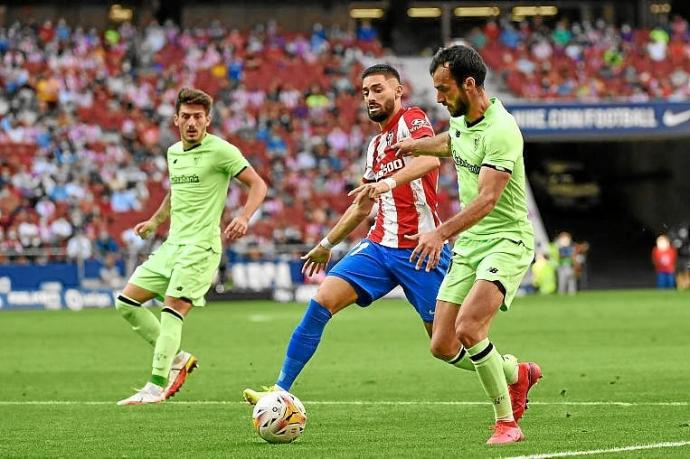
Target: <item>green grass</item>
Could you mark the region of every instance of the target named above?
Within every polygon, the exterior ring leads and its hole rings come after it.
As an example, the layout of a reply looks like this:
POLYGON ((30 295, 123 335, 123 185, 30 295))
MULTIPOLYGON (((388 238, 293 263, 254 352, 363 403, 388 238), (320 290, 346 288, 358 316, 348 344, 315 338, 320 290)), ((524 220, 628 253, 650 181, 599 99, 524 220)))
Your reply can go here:
MULTIPOLYGON (((434 360, 428 352, 428 339, 413 309, 400 301, 382 301, 367 309, 353 307, 336 316, 327 328, 322 345, 292 390, 307 406, 309 420, 304 435, 293 445, 268 445, 258 438, 250 424, 250 408, 240 403, 242 388, 274 383, 289 335, 301 316, 304 305, 260 302, 217 304, 193 312, 184 325, 184 347, 200 356, 201 366, 173 401, 156 406, 118 407, 113 403, 146 381, 152 352, 112 310, 2 312, 0 316, 0 348, 4 357, 0 369, 0 457, 152 457, 494 457, 609 448, 690 440, 690 366, 688 362, 690 310, 690 293, 637 291, 586 293, 573 297, 530 297, 517 300, 511 312, 498 314, 491 337, 499 350, 541 363, 545 377, 531 393, 532 406, 521 423, 528 440, 515 446, 490 449, 484 445, 492 419, 490 405, 390 404, 341 405, 309 402, 366 401, 482 402, 486 399, 475 375, 434 360), (629 402, 633 405, 570 405, 566 402, 609 402, 629 402), (13 404, 6 402, 71 401, 75 404, 13 404), (674 406, 649 405, 658 402, 685 402, 674 406), (178 403, 194 401, 227 402, 210 404, 178 403)), ((619 453, 618 457, 689 457, 690 446, 619 453)))

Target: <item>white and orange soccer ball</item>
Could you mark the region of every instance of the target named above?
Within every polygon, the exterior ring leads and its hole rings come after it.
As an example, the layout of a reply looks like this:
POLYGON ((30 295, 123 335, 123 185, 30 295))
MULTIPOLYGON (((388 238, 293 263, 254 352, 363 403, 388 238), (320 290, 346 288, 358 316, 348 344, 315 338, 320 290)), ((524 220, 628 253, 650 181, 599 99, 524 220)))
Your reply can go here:
POLYGON ((306 410, 299 399, 286 391, 269 392, 259 400, 253 410, 253 424, 260 437, 270 443, 289 443, 297 439, 302 433, 305 427, 307 418, 306 410))

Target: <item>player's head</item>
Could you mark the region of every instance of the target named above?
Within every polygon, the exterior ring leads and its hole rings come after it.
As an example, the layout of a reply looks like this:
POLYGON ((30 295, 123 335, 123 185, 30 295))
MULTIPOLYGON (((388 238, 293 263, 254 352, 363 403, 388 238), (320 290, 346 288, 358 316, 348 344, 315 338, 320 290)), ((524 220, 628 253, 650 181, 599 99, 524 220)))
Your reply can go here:
POLYGON ((429 68, 437 93, 437 102, 445 106, 453 117, 464 115, 467 111, 471 100, 482 91, 487 71, 487 67, 479 54, 475 49, 462 45, 456 45, 440 49, 433 57, 429 68))
POLYGON ((183 88, 178 94, 176 105, 176 112, 174 118, 174 123, 179 129, 181 138, 185 142, 192 144, 200 142, 203 138, 210 123, 211 119, 211 112, 213 101, 211 97, 203 91, 191 88, 183 88))
POLYGON ((403 89, 398 71, 393 67, 387 64, 376 64, 365 69, 362 74, 362 93, 364 101, 366 105, 368 115, 371 120, 377 122, 383 122, 392 115, 400 108, 403 89))

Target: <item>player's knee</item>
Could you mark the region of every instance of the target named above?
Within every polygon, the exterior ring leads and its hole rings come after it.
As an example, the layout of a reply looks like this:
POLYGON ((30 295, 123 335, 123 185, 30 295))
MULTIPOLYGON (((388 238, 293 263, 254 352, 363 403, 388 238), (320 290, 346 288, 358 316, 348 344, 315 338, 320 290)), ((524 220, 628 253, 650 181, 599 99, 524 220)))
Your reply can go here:
POLYGON ((430 351, 433 356, 438 359, 445 361, 451 360, 456 355, 458 351, 457 346, 454 350, 449 342, 445 342, 441 340, 432 340, 430 346, 430 351))
POLYGON ((466 348, 472 347, 475 344, 482 340, 481 334, 481 330, 478 323, 468 320, 466 321, 460 321, 456 328, 456 335, 461 344, 466 348))
POLYGON ((334 314, 340 310, 343 306, 343 300, 333 293, 327 290, 320 288, 319 289, 313 299, 329 311, 332 314, 334 314))

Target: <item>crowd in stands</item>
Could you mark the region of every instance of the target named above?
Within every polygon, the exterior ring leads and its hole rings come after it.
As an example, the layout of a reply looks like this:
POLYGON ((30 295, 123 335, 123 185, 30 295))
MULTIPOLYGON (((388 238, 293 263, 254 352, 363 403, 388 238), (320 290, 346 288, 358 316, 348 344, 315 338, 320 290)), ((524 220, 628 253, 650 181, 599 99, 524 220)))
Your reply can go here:
MULTIPOLYGON (((216 99, 210 131, 237 145, 270 186, 268 197, 244 244, 314 244, 350 203, 344 196, 361 178, 363 149, 377 127, 365 115, 357 85, 365 57, 384 55, 374 29, 367 25, 354 32, 314 25, 310 34, 284 32, 275 22, 258 25, 247 31, 227 30, 218 21, 205 28, 181 29, 172 23, 136 28, 127 23, 101 31, 71 27, 63 19, 56 23, 18 24, 0 30, 0 261, 22 262, 130 255, 132 267, 138 255, 150 248, 128 229, 155 210, 167 189, 165 149, 179 139, 172 122, 176 94, 182 86, 201 87, 216 99)), ((631 100, 689 97, 690 42, 687 22, 676 17, 667 29, 639 30, 603 24, 571 23, 560 21, 552 30, 538 20, 517 25, 491 22, 470 32, 469 39, 519 97, 601 99, 625 97, 631 100)), ((443 216, 459 210, 453 163, 444 162, 439 190, 443 216)), ((242 190, 235 185, 228 196, 224 225, 242 201, 242 190)), ((352 236, 361 237, 365 228, 352 236)))
POLYGON ((619 100, 642 102, 658 99, 671 100, 687 100, 690 95, 690 30, 686 19, 676 16, 667 24, 648 29, 634 29, 626 23, 618 27, 599 19, 594 22, 570 22, 564 18, 551 27, 547 26, 538 18, 530 22, 523 21, 516 25, 508 21, 490 21, 483 27, 473 29, 466 38, 480 50, 487 63, 499 74, 510 91, 520 98, 592 101, 619 100))
MULTIPOLYGON (((182 30, 173 24, 153 24, 138 30, 127 23, 101 31, 71 28, 63 19, 55 24, 29 25, 16 24, 0 30, 0 225, 0 253, 9 254, 12 261, 27 262, 23 254, 40 253, 39 262, 55 258, 54 254, 65 253, 71 260, 141 249, 143 244, 117 224, 127 219, 131 225, 156 207, 167 187, 165 149, 179 139, 171 122, 177 93, 182 86, 200 87, 216 98, 211 131, 237 145, 272 188, 252 232, 252 240, 310 243, 321 239, 324 231, 348 204, 343 195, 361 178, 363 146, 375 129, 362 110, 357 85, 363 55, 380 55, 383 51, 371 30, 362 29, 359 34, 315 25, 311 34, 284 33, 275 23, 261 24, 248 31, 227 30, 216 22, 207 27, 182 30)), ((242 190, 233 186, 226 207, 234 210, 240 205, 242 190)))

